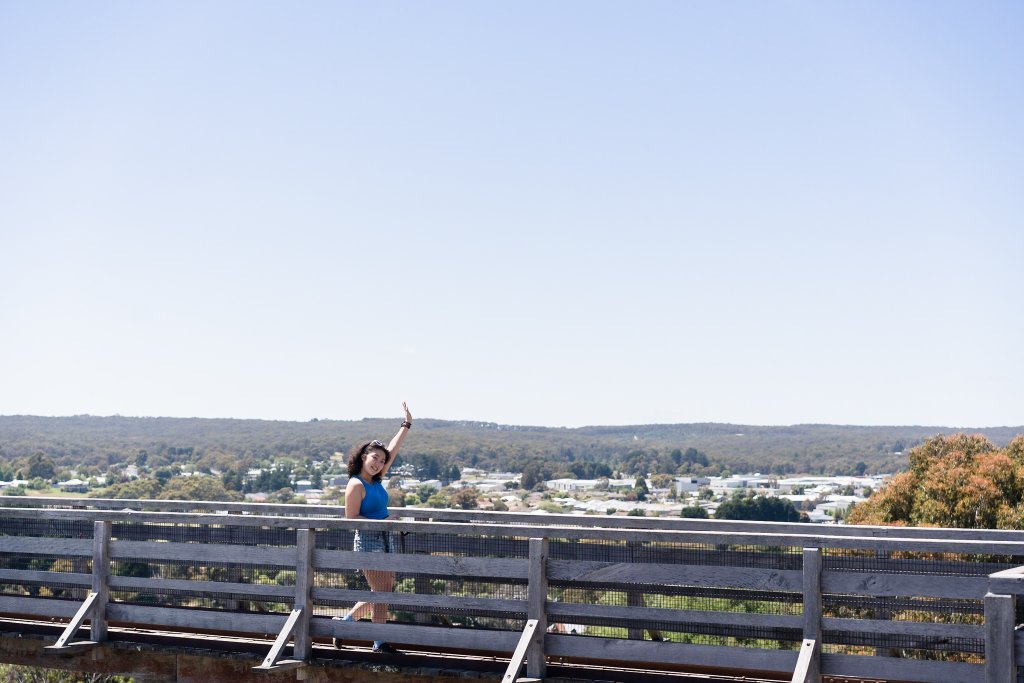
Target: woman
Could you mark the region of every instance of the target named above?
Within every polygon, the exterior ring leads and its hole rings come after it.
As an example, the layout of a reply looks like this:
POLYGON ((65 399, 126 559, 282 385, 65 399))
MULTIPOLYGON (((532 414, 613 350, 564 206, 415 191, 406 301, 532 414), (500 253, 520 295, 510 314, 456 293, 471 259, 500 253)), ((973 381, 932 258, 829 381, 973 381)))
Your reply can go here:
MULTIPOLYGON (((353 449, 348 459, 348 473, 350 477, 345 494, 345 515, 347 519, 388 519, 388 492, 380 481, 394 463, 396 454, 412 426, 412 417, 407 405, 403 402, 404 419, 397 433, 386 447, 380 440, 367 442, 353 449)), ((356 530, 352 549, 356 552, 395 552, 391 533, 385 530, 356 530)), ((358 602, 342 620, 357 620, 372 610, 372 622, 377 623, 387 623, 387 604, 358 602)), ((393 592, 394 582, 394 571, 362 570, 372 591, 393 592)), ((398 653, 388 642, 374 640, 373 651, 379 653, 398 653)), ((340 640, 334 640, 335 647, 340 647, 340 640)))

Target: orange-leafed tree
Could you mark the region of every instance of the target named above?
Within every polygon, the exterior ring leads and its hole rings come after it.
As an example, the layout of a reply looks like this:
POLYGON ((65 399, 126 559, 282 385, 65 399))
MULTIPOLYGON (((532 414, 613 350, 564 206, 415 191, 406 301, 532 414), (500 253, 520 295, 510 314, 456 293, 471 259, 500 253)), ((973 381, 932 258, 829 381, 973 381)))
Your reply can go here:
POLYGON ((899 525, 1015 529, 1024 528, 1024 436, 1017 436, 1005 449, 1000 449, 982 435, 955 434, 935 437, 909 452, 910 469, 893 477, 886 487, 852 510, 846 521, 853 524, 899 525))

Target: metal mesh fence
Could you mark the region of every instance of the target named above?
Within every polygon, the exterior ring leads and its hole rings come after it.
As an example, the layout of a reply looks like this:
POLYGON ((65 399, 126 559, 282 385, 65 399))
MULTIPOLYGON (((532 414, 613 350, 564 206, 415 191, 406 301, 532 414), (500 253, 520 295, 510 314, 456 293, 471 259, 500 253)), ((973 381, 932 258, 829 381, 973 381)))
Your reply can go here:
POLYGON ((800 570, 802 565, 802 549, 777 547, 763 548, 755 546, 720 546, 685 543, 580 540, 572 539, 565 540, 551 539, 549 554, 552 559, 659 564, 690 565, 800 570))
MULTIPOLYGON (((856 620, 874 620, 912 623, 980 625, 984 624, 984 605, 981 599, 936 598, 913 596, 888 596, 825 594, 823 598, 823 616, 851 619, 851 628, 826 631, 823 635, 823 651, 935 660, 979 662, 983 660, 985 643, 983 638, 872 633, 857 628, 856 620)), ((852 572, 869 575, 901 574, 942 577, 985 577, 992 573, 1024 564, 1024 557, 955 554, 951 553, 881 552, 832 549, 825 551, 824 568, 834 572, 852 572)))
POLYGON ((62 538, 91 539, 93 535, 93 522, 85 520, 73 520, 37 518, 13 518, 0 515, 0 535, 9 536, 26 536, 50 538, 62 538))
POLYGON ((163 541, 181 543, 194 543, 206 545, 241 545, 255 547, 294 546, 296 542, 296 530, 287 528, 244 526, 234 526, 211 524, 170 524, 119 522, 112 524, 111 536, 112 540, 163 541))
POLYGON ((986 576, 992 573, 1017 566, 1024 562, 1024 557, 989 555, 969 555, 950 553, 879 552, 863 550, 835 549, 823 549, 824 558, 823 564, 826 569, 841 571, 868 571, 876 573, 897 574, 927 574, 943 576, 986 576))
MULTIPOLYGON (((524 559, 529 556, 528 537, 443 533, 396 532, 391 535, 396 553, 453 557, 524 559)), ((411 571, 395 573, 394 592, 415 595, 526 601, 528 584, 522 579, 476 577, 462 578, 445 574, 411 571)), ((392 619, 399 622, 420 623, 521 631, 526 620, 525 603, 521 609, 464 608, 455 602, 438 601, 435 605, 400 605, 391 607, 392 619)), ((342 588, 365 591, 370 588, 362 571, 321 567, 315 573, 314 586, 321 588, 342 588)), ((353 533, 335 529, 317 532, 316 548, 327 550, 353 550, 353 533)), ((342 616, 354 605, 354 601, 325 599, 317 602, 316 615, 342 616)))
MULTIPOLYGON (((143 579, 164 579, 203 583, 202 588, 135 585, 129 590, 111 589, 110 600, 116 603, 212 609, 243 612, 270 613, 288 613, 294 600, 295 564, 293 555, 275 564, 255 564, 216 559, 216 553, 205 552, 206 559, 155 560, 138 557, 121 557, 111 562, 110 576, 143 579), (235 584, 283 587, 278 595, 258 597, 244 593, 244 588, 236 588, 235 584), (223 590, 213 584, 224 583, 223 590)), ((225 525, 117 522, 111 525, 111 541, 162 542, 203 546, 241 546, 251 548, 294 548, 296 544, 296 530, 287 528, 225 525)))
MULTIPOLYGON (((93 534, 93 523, 88 521, 33 518, 20 519, 0 517, 0 536, 20 536, 57 539, 91 539, 93 534)), ((89 574, 92 570, 91 558, 78 557, 4 553, 0 557, 0 569, 55 573, 89 574)), ((48 580, 23 579, 16 582, 0 579, 0 594, 5 595, 84 600, 89 588, 78 584, 55 581, 52 573, 48 580)))
MULTIPOLYGON (((626 638, 787 650, 798 650, 802 636, 803 594, 797 581, 784 591, 756 578, 767 575, 791 576, 804 568, 802 547, 688 543, 656 540, 613 540, 597 537, 584 539, 550 538, 547 553, 553 565, 573 565, 572 578, 551 578, 546 597, 569 614, 549 617, 550 631, 582 637, 626 638), (573 606, 621 608, 611 616, 573 606), (743 614, 794 618, 786 620, 744 619, 743 614), (678 617, 679 612, 694 613, 692 618, 678 617)), ((131 588, 112 588, 110 599, 115 603, 195 608, 233 612, 287 614, 295 600, 297 531, 292 528, 235 525, 228 515, 220 522, 198 524, 115 521, 111 528, 111 540, 194 545, 204 552, 172 560, 125 556, 110 561, 111 578, 181 580, 197 586, 134 583, 131 588), (239 562, 237 548, 284 550, 279 561, 239 562), (245 586, 263 587, 260 597, 245 592, 245 586), (235 546, 219 560, 216 546, 235 546)), ((984 653, 984 639, 874 632, 858 627, 858 621, 982 625, 984 614, 982 599, 870 595, 865 593, 827 593, 822 596, 823 617, 850 621, 823 633, 823 652, 938 660, 980 662, 984 653)), ((519 631, 526 621, 527 580, 421 570, 396 571, 393 592, 426 599, 391 605, 389 621, 519 631), (495 600, 470 607, 433 597, 495 600)), ((1001 570, 1024 565, 1024 556, 822 549, 824 571, 855 576, 892 575, 980 578, 1001 570)), ((397 553, 411 556, 528 560, 532 528, 526 525, 510 530, 467 523, 465 533, 420 531, 392 534, 397 553)), ((85 540, 93 537, 93 521, 34 518, 1 518, 0 535, 85 540)), ((0 569, 88 575, 92 570, 91 556, 2 553, 0 569)), ((0 594, 82 600, 89 586, 31 579, 16 581, 0 578, 0 594)), ((319 566, 313 574, 313 588, 369 591, 363 570, 319 566)), ((320 529, 314 534, 317 551, 352 551, 354 532, 347 529, 320 529)), ((337 595, 316 601, 316 616, 342 616, 355 602, 337 595)), ((1018 601, 1017 623, 1024 623, 1024 601, 1018 601)))
POLYGON ((593 637, 644 639, 698 644, 797 649, 803 632, 798 628, 742 624, 742 614, 801 615, 802 593, 753 587, 719 587, 707 585, 714 574, 731 568, 800 571, 803 551, 799 548, 632 541, 595 541, 551 540, 550 557, 592 564, 599 573, 604 563, 626 563, 636 568, 623 578, 601 581, 551 580, 548 599, 568 605, 601 605, 618 608, 652 608, 656 610, 692 612, 694 617, 683 622, 655 616, 657 612, 641 617, 618 611, 614 617, 591 614, 574 616, 549 617, 552 632, 593 637), (731 612, 737 618, 722 620, 711 617, 731 612))

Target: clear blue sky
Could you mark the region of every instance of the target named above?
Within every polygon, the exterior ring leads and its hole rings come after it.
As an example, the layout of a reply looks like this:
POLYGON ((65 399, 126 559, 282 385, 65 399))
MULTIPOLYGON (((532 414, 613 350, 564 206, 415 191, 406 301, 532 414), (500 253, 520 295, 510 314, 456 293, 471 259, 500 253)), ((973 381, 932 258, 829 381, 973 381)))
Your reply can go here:
POLYGON ((398 416, 403 398, 416 416, 558 426, 668 422, 915 424, 976 427, 1024 423, 1024 266, 1024 4, 1017 2, 27 2, 0 0, 0 414, 193 416, 292 419, 398 416))

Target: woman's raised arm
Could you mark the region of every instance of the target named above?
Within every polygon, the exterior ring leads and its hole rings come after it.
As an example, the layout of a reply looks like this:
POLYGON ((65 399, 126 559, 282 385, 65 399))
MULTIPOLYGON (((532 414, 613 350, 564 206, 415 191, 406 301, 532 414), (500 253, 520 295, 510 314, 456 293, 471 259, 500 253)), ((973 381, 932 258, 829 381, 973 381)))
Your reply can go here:
POLYGON ((412 424, 412 416, 404 400, 402 406, 404 413, 404 420, 395 436, 391 439, 388 449, 391 454, 390 458, 384 469, 381 473, 382 476, 386 474, 396 460, 396 454, 408 434, 412 424))

